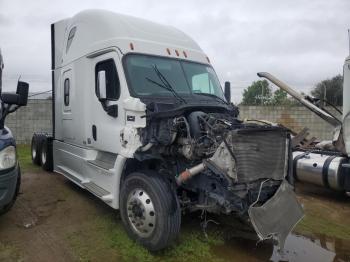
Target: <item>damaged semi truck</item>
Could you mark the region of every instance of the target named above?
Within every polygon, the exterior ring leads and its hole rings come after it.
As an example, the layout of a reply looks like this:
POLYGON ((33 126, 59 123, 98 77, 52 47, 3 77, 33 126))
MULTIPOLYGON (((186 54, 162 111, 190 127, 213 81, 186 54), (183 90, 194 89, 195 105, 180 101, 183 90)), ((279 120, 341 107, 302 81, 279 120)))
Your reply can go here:
POLYGON ((34 134, 32 141, 32 152, 33 162, 42 164, 44 168, 61 174, 90 192, 115 209, 119 209, 123 225, 130 237, 150 250, 159 250, 169 245, 179 233, 182 211, 201 211, 237 217, 246 222, 257 234, 260 239, 275 238, 282 247, 286 237, 303 215, 302 209, 297 201, 293 190, 291 145, 289 132, 282 127, 246 123, 238 119, 239 110, 230 101, 230 86, 226 84, 224 93, 207 56, 192 39, 177 29, 136 18, 99 10, 89 10, 53 24, 51 28, 52 48, 53 135, 34 134))
POLYGON ((258 77, 263 77, 269 80, 285 91, 307 108, 333 127, 332 140, 324 141, 317 141, 317 139, 307 139, 308 132, 302 131, 292 138, 294 178, 300 182, 312 184, 320 186, 336 191, 345 193, 350 191, 350 56, 345 59, 343 70, 343 112, 333 106, 339 114, 334 114, 323 105, 328 102, 306 95, 302 95, 275 77, 268 73, 258 73, 258 77))

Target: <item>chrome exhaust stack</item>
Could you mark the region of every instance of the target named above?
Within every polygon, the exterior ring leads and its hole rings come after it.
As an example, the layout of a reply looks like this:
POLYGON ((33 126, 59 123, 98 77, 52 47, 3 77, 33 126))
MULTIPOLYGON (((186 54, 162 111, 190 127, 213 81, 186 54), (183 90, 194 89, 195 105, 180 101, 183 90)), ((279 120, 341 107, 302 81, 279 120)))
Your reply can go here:
POLYGON ((312 102, 312 97, 304 96, 299 93, 286 84, 269 73, 265 72, 260 72, 256 74, 261 78, 265 78, 273 83, 286 92, 302 104, 311 111, 328 123, 333 126, 333 138, 332 142, 335 148, 340 152, 346 154, 345 144, 344 143, 342 125, 342 121, 330 113, 325 109, 319 106, 312 102))
POLYGON ((341 121, 324 110, 311 102, 307 99, 307 97, 302 95, 293 89, 285 83, 275 77, 269 73, 265 72, 260 72, 256 74, 261 78, 265 78, 273 83, 285 91, 294 98, 301 103, 310 110, 316 114, 335 128, 339 127, 342 123, 341 121))

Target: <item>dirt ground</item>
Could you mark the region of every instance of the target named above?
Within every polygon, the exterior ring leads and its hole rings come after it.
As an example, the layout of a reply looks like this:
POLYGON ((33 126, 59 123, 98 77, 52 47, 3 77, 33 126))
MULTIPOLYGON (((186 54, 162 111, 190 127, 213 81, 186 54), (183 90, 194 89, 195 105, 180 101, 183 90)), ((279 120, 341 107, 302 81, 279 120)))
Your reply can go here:
MULTIPOLYGON (((5 246, 9 243, 13 248, 8 252, 8 256, 0 254, 0 259, 14 261, 67 261, 80 260, 79 255, 74 253, 72 248, 72 244, 68 239, 76 234, 83 236, 85 223, 107 213, 115 213, 110 208, 91 195, 74 184, 65 179, 62 175, 50 174, 41 171, 36 173, 24 173, 22 180, 22 186, 21 193, 13 209, 7 214, 0 218, 0 243, 5 246)), ((112 249, 100 250, 101 254, 100 261, 105 261, 104 257, 114 260, 118 258, 117 252, 112 249)), ((91 241, 92 245, 100 239, 86 239, 86 241, 91 241)))
MULTIPOLYGON (((199 226, 199 222, 194 224, 192 219, 184 219, 180 238, 173 248, 157 254, 151 254, 128 239, 121 225, 118 213, 90 194, 58 174, 48 173, 37 169, 23 173, 21 192, 13 209, 7 214, 0 218, 0 261, 154 261, 196 261, 206 259, 206 261, 258 261, 281 260, 276 254, 273 245, 258 245, 254 242, 248 240, 236 239, 227 241, 222 234, 215 231, 209 233, 209 239, 205 241, 199 226)), ((305 208, 306 216, 304 220, 295 230, 295 234, 307 236, 296 240, 294 234, 287 242, 287 256, 282 260, 291 261, 344 261, 350 261, 350 198, 330 192, 298 185, 298 196, 305 208), (303 254, 311 251, 314 247, 306 249, 307 245, 316 245, 316 249, 307 256, 303 254), (295 247, 301 241, 308 241, 301 247, 295 247), (322 252, 328 252, 330 259, 322 252)))

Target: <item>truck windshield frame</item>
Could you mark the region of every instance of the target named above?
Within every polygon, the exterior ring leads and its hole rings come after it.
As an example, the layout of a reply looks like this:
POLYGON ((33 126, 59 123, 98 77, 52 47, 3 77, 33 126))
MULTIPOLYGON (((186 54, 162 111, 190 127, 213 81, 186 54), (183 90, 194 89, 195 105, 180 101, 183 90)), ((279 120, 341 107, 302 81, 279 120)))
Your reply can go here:
POLYGON ((131 96, 140 98, 163 97, 174 97, 171 91, 161 87, 154 82, 159 82, 159 78, 154 69, 156 67, 171 85, 177 94, 183 98, 190 97, 193 99, 203 99, 204 96, 199 96, 195 94, 210 94, 224 100, 225 99, 223 91, 214 69, 210 65, 181 59, 136 53, 128 54, 123 58, 123 65, 129 90, 131 96))

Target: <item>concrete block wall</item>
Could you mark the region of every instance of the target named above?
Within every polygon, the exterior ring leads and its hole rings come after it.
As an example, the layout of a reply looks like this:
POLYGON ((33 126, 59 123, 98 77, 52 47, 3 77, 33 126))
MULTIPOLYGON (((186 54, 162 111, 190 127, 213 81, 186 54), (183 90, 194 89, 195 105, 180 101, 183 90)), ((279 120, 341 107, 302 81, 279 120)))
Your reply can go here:
POLYGON ((15 137, 18 144, 27 144, 31 142, 31 139, 34 132, 39 132, 39 131, 51 133, 52 131, 52 104, 50 100, 28 100, 28 106, 19 108, 16 112, 11 114, 6 118, 5 125, 9 127, 15 137))
MULTIPOLYGON (((309 128, 310 132, 310 138, 313 136, 321 140, 332 140, 332 135, 333 127, 327 123, 319 117, 306 108, 302 106, 265 106, 240 106, 240 118, 245 119, 257 119, 280 123, 291 129, 296 132, 300 131, 305 127, 309 128)), ((335 115, 339 116, 333 108, 326 108, 335 115)))
MULTIPOLYGON (((311 135, 323 140, 332 138, 332 127, 303 106, 278 106, 274 107, 256 106, 240 106, 240 118, 245 119, 243 118, 266 120, 280 123, 296 131, 299 131, 305 127, 309 128, 311 132, 311 135)), ((52 106, 50 100, 29 100, 27 106, 21 108, 16 112, 9 115, 5 123, 12 131, 16 139, 18 144, 26 144, 30 143, 33 132, 52 132, 52 106)))

